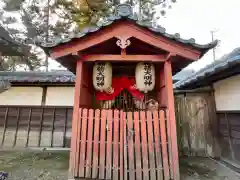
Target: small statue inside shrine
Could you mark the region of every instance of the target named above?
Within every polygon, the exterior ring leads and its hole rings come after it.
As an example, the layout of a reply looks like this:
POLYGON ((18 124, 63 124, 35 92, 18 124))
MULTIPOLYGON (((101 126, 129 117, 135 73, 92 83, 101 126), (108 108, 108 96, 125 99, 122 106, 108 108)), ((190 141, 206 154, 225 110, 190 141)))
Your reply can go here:
POLYGON ((157 111, 159 107, 159 103, 155 100, 153 99, 151 99, 146 102, 147 110, 152 111, 150 112, 157 111))

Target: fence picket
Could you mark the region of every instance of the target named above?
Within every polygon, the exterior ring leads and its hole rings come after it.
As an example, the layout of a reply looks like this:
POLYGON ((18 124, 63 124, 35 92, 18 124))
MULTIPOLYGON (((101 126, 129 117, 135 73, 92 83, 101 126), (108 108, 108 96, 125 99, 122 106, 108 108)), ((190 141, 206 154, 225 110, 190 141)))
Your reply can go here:
POLYGON ((119 142, 119 129, 120 131, 119 124, 119 112, 118 110, 114 110, 114 119, 113 126, 114 124, 113 130, 114 128, 113 143, 113 179, 116 180, 114 179, 118 180, 119 164, 119 152, 120 154, 119 149, 120 149, 119 142))
POLYGON ((84 177, 84 173, 85 161, 86 143, 86 139, 87 129, 88 115, 88 111, 87 109, 83 109, 82 114, 83 114, 82 119, 82 123, 81 132, 80 137, 81 135, 80 146, 80 150, 79 167, 79 177, 84 177))
POLYGON ((166 130, 165 121, 164 112, 162 111, 160 111, 159 115, 160 121, 161 137, 162 153, 162 157, 164 172, 164 177, 165 179, 169 179, 169 171, 168 158, 167 149, 166 134, 166 130))
POLYGON ((140 121, 139 116, 139 112, 134 112, 134 122, 135 134, 134 132, 135 138, 135 148, 136 164, 136 179, 141 180, 142 180, 142 169, 141 171, 142 167, 141 156, 140 138, 140 134, 139 119, 140 121))
POLYGON ((85 177, 87 178, 91 178, 91 167, 92 153, 92 149, 93 133, 93 113, 94 113, 93 109, 90 109, 89 112, 88 119, 87 123, 88 121, 88 129, 87 127, 88 132, 86 133, 88 133, 87 138, 87 151, 86 162, 85 177))
POLYGON ((112 135, 113 131, 112 127, 113 123, 113 119, 112 114, 113 116, 112 110, 108 110, 107 113, 107 140, 106 153, 107 151, 106 158, 106 179, 111 179, 112 173, 111 175, 112 169, 112 135))
POLYGON ((119 127, 120 133, 120 158, 121 156, 120 161, 120 175, 119 179, 122 180, 124 179, 124 120, 123 111, 120 111, 120 129, 119 127))
POLYGON ((127 153, 128 144, 127 129, 128 129, 127 126, 126 112, 121 113, 123 114, 123 119, 120 119, 123 121, 123 125, 124 139, 123 150, 124 150, 123 154, 124 166, 124 171, 123 169, 124 175, 124 180, 127 179, 128 179, 128 168, 129 170, 127 158, 128 157, 130 156, 127 153))
POLYGON ((94 134, 93 151, 93 155, 92 172, 92 177, 93 179, 97 179, 98 177, 98 163, 99 155, 98 157, 99 146, 98 148, 99 142, 99 135, 100 119, 100 111, 98 108, 96 111, 95 109, 95 113, 94 130, 94 134))
POLYGON ((162 165, 162 160, 160 144, 160 137, 159 120, 158 113, 156 110, 153 114, 154 120, 154 130, 155 146, 156 161, 157 175, 157 179, 159 180, 163 180, 162 165))
POLYGON ((142 145, 142 154, 143 170, 143 178, 144 180, 148 180, 149 178, 149 172, 148 165, 149 167, 148 159, 148 155, 147 142, 148 144, 147 140, 146 123, 146 114, 143 110, 142 112, 141 110, 140 115, 141 121, 140 119, 141 125, 141 129, 142 145))
POLYGON ((99 159, 100 157, 99 168, 99 179, 104 179, 105 171, 105 142, 106 126, 106 122, 107 112, 106 110, 102 110, 101 113, 101 120, 100 137, 100 155, 99 159))
POLYGON ((128 153, 129 161, 128 159, 129 163, 129 178, 131 179, 135 179, 135 175, 134 168, 135 170, 134 163, 134 147, 133 140, 134 136, 133 125, 133 116, 132 118, 133 113, 132 112, 128 112, 127 115, 128 134, 127 138, 128 144, 128 153))
POLYGON ((167 144, 168 154, 167 154, 169 158, 169 165, 168 163, 169 167, 170 177, 172 179, 174 179, 174 174, 172 173, 174 173, 173 169, 174 169, 173 163, 174 159, 173 161, 172 156, 173 152, 172 154, 171 139, 171 128, 170 130, 171 124, 169 120, 169 112, 167 109, 165 113, 167 120, 166 122, 165 120, 166 125, 166 129, 167 131, 165 133, 167 137, 167 141, 170 143, 167 144))
POLYGON ((72 130, 72 134, 76 133, 74 137, 73 135, 72 138, 74 138, 74 141, 71 142, 75 142, 74 145, 70 145, 73 146, 75 146, 73 150, 74 150, 75 155, 73 156, 74 170, 74 176, 78 176, 79 168, 79 163, 80 147, 80 138, 81 130, 80 126, 81 128, 82 116, 82 108, 80 108, 78 112, 78 116, 79 120, 74 122, 73 121, 73 126, 71 127, 75 127, 72 130))
POLYGON ((151 180, 156 180, 156 176, 155 172, 156 174, 155 161, 154 149, 153 140, 153 128, 152 126, 153 122, 152 113, 153 112, 147 111, 147 119, 146 123, 147 122, 148 138, 148 148, 149 158, 150 170, 150 174, 151 180))

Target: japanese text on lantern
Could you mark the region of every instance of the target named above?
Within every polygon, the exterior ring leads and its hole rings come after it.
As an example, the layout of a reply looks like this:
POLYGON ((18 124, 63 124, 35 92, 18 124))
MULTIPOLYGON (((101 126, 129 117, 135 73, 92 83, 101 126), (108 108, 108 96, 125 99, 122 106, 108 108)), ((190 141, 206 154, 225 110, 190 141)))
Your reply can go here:
POLYGON ((97 86, 99 87, 103 87, 104 85, 105 73, 104 75, 105 65, 104 63, 99 63, 97 67, 97 73, 96 78, 97 86))
POLYGON ((147 63, 145 63, 144 66, 144 83, 146 86, 150 86, 152 83, 152 76, 151 69, 151 65, 147 63))

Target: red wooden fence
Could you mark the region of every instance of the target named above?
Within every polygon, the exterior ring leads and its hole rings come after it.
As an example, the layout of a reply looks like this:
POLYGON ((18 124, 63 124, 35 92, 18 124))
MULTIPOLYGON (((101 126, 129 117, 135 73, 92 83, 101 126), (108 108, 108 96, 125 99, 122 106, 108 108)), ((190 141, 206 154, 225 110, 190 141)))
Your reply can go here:
POLYGON ((161 110, 162 111, 152 113, 150 112, 126 112, 115 110, 96 110, 80 109, 79 112, 79 130, 76 141, 76 151, 73 156, 74 160, 74 175, 78 177, 98 179, 129 180, 127 179, 152 180, 170 180, 170 172, 168 152, 168 137, 167 133, 165 112, 161 110))

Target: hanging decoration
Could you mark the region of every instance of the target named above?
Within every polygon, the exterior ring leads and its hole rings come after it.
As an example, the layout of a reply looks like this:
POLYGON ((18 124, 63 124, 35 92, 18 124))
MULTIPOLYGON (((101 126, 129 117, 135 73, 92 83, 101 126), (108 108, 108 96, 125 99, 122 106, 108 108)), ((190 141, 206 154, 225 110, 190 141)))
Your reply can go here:
POLYGON ((151 63, 146 63, 140 62, 142 63, 138 63, 136 67, 135 73, 136 85, 137 89, 145 93, 146 93, 153 90, 155 85, 155 68, 153 64, 151 63))
POLYGON ((93 85, 96 90, 101 92, 105 91, 109 93, 111 93, 112 89, 111 90, 112 80, 112 67, 110 63, 108 62, 102 62, 100 63, 95 63, 93 67, 93 85))
POLYGON ((135 79, 133 78, 128 78, 124 76, 123 77, 117 78, 113 78, 112 80, 111 93, 108 92, 110 91, 105 92, 107 91, 102 92, 98 91, 96 93, 96 99, 101 101, 106 100, 114 100, 125 88, 135 99, 142 100, 144 99, 144 94, 142 93, 137 89, 136 88, 135 83, 135 79))

